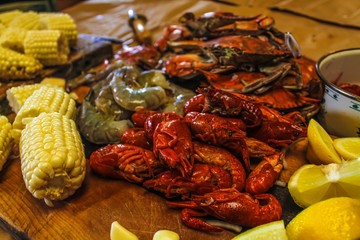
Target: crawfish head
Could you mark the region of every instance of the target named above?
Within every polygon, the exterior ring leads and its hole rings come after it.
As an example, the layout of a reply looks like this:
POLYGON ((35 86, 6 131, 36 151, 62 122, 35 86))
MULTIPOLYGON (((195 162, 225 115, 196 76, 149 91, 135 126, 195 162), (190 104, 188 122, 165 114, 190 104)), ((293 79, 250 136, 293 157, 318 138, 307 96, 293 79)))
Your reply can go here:
POLYGON ((176 202, 168 202, 169 205, 180 207, 185 207, 182 212, 182 221, 188 227, 204 231, 217 232, 222 231, 222 229, 211 225, 207 223, 203 220, 196 217, 200 216, 209 215, 224 221, 246 227, 253 227, 273 221, 280 220, 282 213, 282 208, 278 200, 272 194, 261 194, 253 196, 247 193, 242 193, 234 189, 221 189, 216 191, 199 196, 194 197, 192 201, 175 203, 176 202))
POLYGON ((193 149, 192 136, 190 131, 186 124, 183 120, 175 119, 177 120, 164 121, 158 124, 154 132, 153 137, 153 141, 154 153, 160 160, 171 168, 175 168, 179 170, 183 176, 187 176, 191 173, 193 164, 193 149))
POLYGON ((211 89, 209 88, 207 89, 200 90, 201 92, 205 96, 204 101, 204 106, 202 112, 206 112, 215 113, 226 116, 238 116, 246 123, 247 127, 252 128, 260 125, 262 120, 262 114, 260 108, 255 104, 249 101, 243 99, 231 93, 222 90, 216 89, 211 89))
POLYGON ((178 170, 174 169, 162 172, 154 178, 147 180, 143 183, 143 186, 160 192, 165 194, 165 197, 169 198, 181 196, 182 199, 189 199, 192 194, 204 194, 215 190, 221 188, 229 188, 232 184, 232 180, 230 175, 227 171, 220 167, 214 165, 206 164, 194 164, 192 174, 188 177, 182 177, 180 172, 178 170))
POLYGON ((302 137, 307 137, 307 128, 299 124, 287 122, 274 121, 268 120, 264 120, 260 127, 257 129, 252 130, 248 132, 248 135, 257 139, 265 142, 272 146, 287 146, 294 141, 302 137))
POLYGON ((124 179, 130 182, 139 183, 145 181, 143 180, 150 177, 162 169, 162 166, 159 161, 155 158, 153 153, 149 150, 134 146, 125 144, 112 144, 100 148, 96 150, 91 154, 89 159, 90 167, 95 173, 105 176, 113 178, 124 179))

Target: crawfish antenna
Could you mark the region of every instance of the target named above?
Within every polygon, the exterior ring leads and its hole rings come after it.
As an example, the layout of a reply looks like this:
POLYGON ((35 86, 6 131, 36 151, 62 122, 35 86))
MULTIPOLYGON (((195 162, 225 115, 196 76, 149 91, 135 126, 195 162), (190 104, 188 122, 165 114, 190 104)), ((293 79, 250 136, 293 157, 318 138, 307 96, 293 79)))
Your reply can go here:
POLYGON ((299 45, 292 34, 289 32, 285 32, 285 43, 287 47, 291 52, 294 57, 296 58, 300 58, 301 56, 301 49, 299 45))

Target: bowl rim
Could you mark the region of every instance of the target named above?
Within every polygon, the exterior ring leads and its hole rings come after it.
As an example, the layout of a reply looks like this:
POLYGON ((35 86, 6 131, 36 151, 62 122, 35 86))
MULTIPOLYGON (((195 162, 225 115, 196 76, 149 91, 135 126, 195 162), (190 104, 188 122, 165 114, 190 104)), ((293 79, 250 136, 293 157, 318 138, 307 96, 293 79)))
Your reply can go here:
POLYGON ((320 71, 320 64, 327 58, 332 55, 337 54, 343 52, 350 52, 355 50, 360 52, 360 48, 346 48, 348 49, 343 49, 330 52, 320 57, 316 62, 315 66, 316 72, 320 79, 322 81, 329 87, 334 91, 346 96, 352 99, 360 102, 360 96, 355 95, 345 91, 346 90, 343 90, 331 82, 326 79, 320 71))

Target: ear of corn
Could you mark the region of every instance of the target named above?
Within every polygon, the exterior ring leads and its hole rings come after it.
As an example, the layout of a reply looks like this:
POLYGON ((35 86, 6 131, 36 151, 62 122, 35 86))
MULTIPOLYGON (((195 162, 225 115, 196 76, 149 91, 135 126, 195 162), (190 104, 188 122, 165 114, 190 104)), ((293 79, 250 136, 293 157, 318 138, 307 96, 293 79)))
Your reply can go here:
POLYGON ((14 113, 18 113, 20 109, 24 104, 28 97, 30 97, 33 93, 35 91, 39 89, 43 86, 45 86, 57 88, 64 90, 65 90, 65 81, 64 79, 52 78, 44 78, 44 80, 39 84, 30 84, 22 85, 14 87, 11 88, 6 91, 6 96, 10 106, 14 113))
POLYGON ((49 66, 60 65, 65 64, 68 60, 68 56, 70 52, 67 39, 65 37, 59 30, 32 30, 27 32, 24 42, 24 50, 25 54, 33 57, 37 59, 45 66, 49 66))
POLYGON ((21 168, 24 181, 27 188, 35 198, 44 199, 47 205, 52 206, 52 200, 62 200, 74 194, 77 189, 81 186, 85 177, 86 161, 80 135, 73 120, 59 113, 42 113, 27 124, 24 130, 22 131, 19 145, 20 149, 21 168))
POLYGON ((11 131, 12 127, 7 118, 8 117, 2 116, 0 114, 0 171, 1 171, 11 151, 12 146, 13 142, 11 131))
POLYGON ((75 101, 71 98, 69 94, 59 88, 52 87, 46 86, 41 86, 39 89, 34 91, 25 101, 23 105, 18 112, 14 120, 13 125, 13 137, 17 142, 22 129, 34 118, 41 114, 43 112, 49 113, 54 112, 58 112, 63 115, 71 119, 75 119, 76 113, 76 105, 75 101))
POLYGON ((23 44, 27 31, 27 30, 20 28, 6 28, 2 33, 0 37, 0 43, 3 47, 12 49, 12 50, 20 52, 24 52, 24 48, 23 44))
POLYGON ((44 23, 40 20, 40 16, 36 12, 30 11, 26 12, 24 12, 16 16, 9 22, 8 26, 12 28, 22 28, 28 30, 36 30, 45 29, 45 27, 44 23))
POLYGON ((10 49, 5 48, 0 46, 0 79, 5 80, 26 79, 30 79, 36 77, 40 72, 43 68, 43 65, 37 60, 34 57, 19 53, 10 49))
POLYGON ((0 37, 6 28, 6 26, 4 24, 0 22, 0 37))
POLYGON ((76 45, 78 36, 78 32, 77 27, 73 19, 69 14, 63 13, 39 13, 40 18, 43 23, 45 24, 46 28, 46 29, 55 30, 60 30, 65 36, 68 40, 70 46, 72 46, 76 45))
POLYGON ((6 26, 8 26, 11 21, 16 17, 22 14, 23 12, 19 10, 11 10, 13 11, 8 11, 1 13, 0 14, 0 22, 6 26))
POLYGON ((14 113, 18 113, 20 109, 23 105, 27 98, 31 96, 34 91, 39 89, 42 85, 38 84, 29 84, 27 85, 22 85, 14 87, 11 88, 6 91, 6 96, 10 106, 14 113))

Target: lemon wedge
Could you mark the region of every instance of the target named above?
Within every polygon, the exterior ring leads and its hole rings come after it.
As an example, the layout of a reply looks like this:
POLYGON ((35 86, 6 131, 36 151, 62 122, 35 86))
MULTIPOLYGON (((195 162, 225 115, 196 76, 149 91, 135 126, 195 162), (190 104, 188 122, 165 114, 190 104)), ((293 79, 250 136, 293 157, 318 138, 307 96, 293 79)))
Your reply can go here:
POLYGON ((287 234, 290 240, 311 239, 333 240, 348 239, 360 239, 360 200, 347 197, 337 197, 325 200, 312 205, 302 211, 292 219, 286 227, 287 234))
POLYGON ((360 199, 360 176, 359 172, 360 166, 360 159, 357 160, 345 161, 339 164, 333 163, 326 165, 322 165, 306 164, 296 170, 289 180, 288 185, 288 189, 294 201, 301 207, 307 207, 317 202, 334 197, 351 197, 360 199))
POLYGON ((122 226, 119 222, 115 221, 113 223, 112 221, 110 232, 110 239, 113 240, 138 240, 138 237, 134 234, 122 226))
POLYGON ((284 222, 283 220, 279 220, 277 221, 271 222, 266 224, 260 225, 244 232, 234 237, 232 240, 282 240, 286 240, 288 239, 285 227, 284 222))
POLYGON ((180 239, 179 235, 175 232, 168 230, 159 230, 153 235, 153 239, 151 240, 178 240, 180 239))
POLYGON ((360 137, 349 137, 347 138, 339 138, 334 140, 333 142, 335 150, 337 151, 344 160, 351 160, 355 159, 360 158, 360 137))
POLYGON ((315 120, 311 119, 308 126, 307 133, 308 140, 309 144, 306 156, 311 163, 317 164, 341 163, 341 159, 334 147, 332 138, 330 136, 322 126, 315 120))

